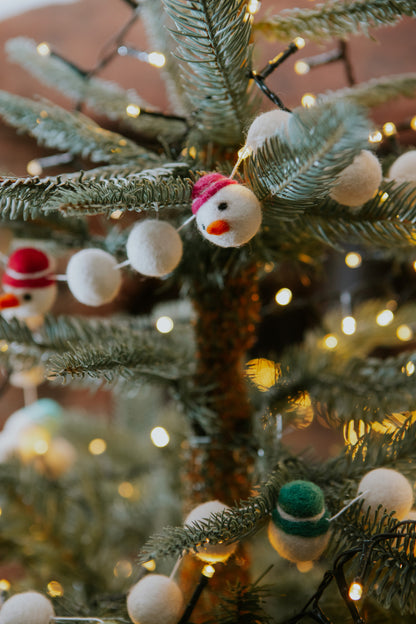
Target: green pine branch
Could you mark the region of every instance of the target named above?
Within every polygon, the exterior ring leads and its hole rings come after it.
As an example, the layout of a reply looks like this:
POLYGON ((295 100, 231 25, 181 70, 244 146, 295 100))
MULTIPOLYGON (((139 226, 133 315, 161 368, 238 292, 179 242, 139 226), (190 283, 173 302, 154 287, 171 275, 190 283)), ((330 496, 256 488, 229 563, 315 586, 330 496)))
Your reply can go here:
POLYGON ((79 113, 71 112, 48 102, 32 100, 0 91, 0 114, 6 122, 22 131, 27 132, 37 140, 40 145, 66 151, 84 158, 88 158, 93 162, 103 162, 125 164, 130 158, 147 166, 158 163, 161 159, 155 154, 147 151, 137 145, 132 141, 118 134, 104 129, 90 119, 79 113))
POLYGON ((282 463, 276 471, 270 475, 269 479, 258 488, 258 493, 254 496, 234 507, 211 515, 209 519, 178 527, 166 527, 160 532, 149 538, 139 553, 139 561, 143 563, 150 559, 160 559, 166 557, 180 556, 185 552, 197 552, 201 545, 209 543, 216 544, 220 542, 232 543, 243 539, 255 533, 261 528, 275 506, 279 489, 286 481, 290 480, 291 470, 296 475, 296 461, 288 467, 282 463))
POLYGON ((245 160, 245 174, 256 195, 262 200, 272 198, 266 206, 269 210, 283 204, 293 219, 293 214, 317 203, 327 196, 337 176, 353 159, 360 151, 368 146, 368 121, 359 109, 347 102, 336 102, 313 107, 309 109, 301 108, 296 109, 289 118, 287 132, 284 127, 280 132, 271 137, 251 156, 245 160))
POLYGON ((333 101, 338 99, 351 101, 359 106, 374 107, 399 97, 405 97, 411 99, 415 98, 416 94, 416 73, 408 73, 389 76, 385 76, 378 78, 374 78, 368 81, 346 88, 326 92, 317 97, 317 102, 333 101))
POLYGON ((246 17, 246 3, 241 0, 197 0, 193 2, 189 0, 164 0, 167 12, 176 24, 176 30, 172 33, 178 43, 176 54, 182 63, 183 85, 195 112, 199 130, 205 138, 221 144, 239 144, 243 133, 254 112, 248 73, 250 60, 249 55, 249 47, 251 31, 251 22, 246 17))
POLYGON ((153 49, 164 54, 165 58, 165 64, 160 71, 164 81, 166 90, 172 109, 176 114, 188 116, 192 111, 182 82, 179 63, 174 55, 175 43, 173 38, 169 30, 173 25, 166 12, 163 5, 163 0, 144 0, 141 4, 141 19, 145 28, 148 42, 153 49))
POLYGON ((72 378, 82 379, 87 377, 116 383, 120 378, 129 382, 136 382, 141 379, 173 385, 179 393, 185 385, 186 378, 192 373, 192 348, 183 344, 187 332, 183 329, 181 333, 181 343, 175 336, 163 336, 152 326, 144 327, 144 321, 132 321, 120 319, 110 322, 104 320, 89 318, 84 318, 46 317, 44 326, 34 337, 25 324, 15 319, 7 321, 0 316, 0 339, 6 341, 8 348, 0 353, 3 363, 19 362, 26 366, 41 362, 48 371, 49 379, 60 377, 66 379, 72 378))
POLYGON ((204 620, 203 624, 245 624, 271 624, 272 620, 271 616, 265 612, 264 605, 267 600, 274 592, 275 588, 265 586, 261 586, 256 583, 245 585, 238 582, 227 587, 225 592, 219 596, 219 603, 214 606, 213 610, 208 619, 204 620))
POLYGON ((288 413, 289 419, 298 398, 307 392, 322 417, 333 427, 349 421, 380 422, 394 418, 394 413, 403 413, 416 409, 416 391, 409 367, 416 362, 415 352, 408 352, 384 359, 369 357, 359 357, 339 358, 337 353, 327 350, 293 348, 287 351, 279 361, 280 374, 275 384, 267 393, 265 399, 271 412, 288 413))
POLYGON ((156 114, 150 116, 146 113, 157 112, 153 106, 145 101, 134 89, 125 90, 115 83, 91 76, 86 72, 81 71, 61 58, 52 54, 46 56, 38 55, 35 41, 22 37, 18 37, 7 41, 6 50, 11 60, 18 63, 44 83, 57 89, 76 102, 81 102, 112 120, 120 121, 124 127, 146 136, 149 139, 154 139, 161 135, 170 140, 174 140, 183 137, 186 132, 185 122, 175 118, 171 118, 156 114), (133 103, 141 109, 141 114, 136 117, 129 116, 126 112, 126 107, 133 103))
MULTIPOLYGON (((328 198, 311 206, 307 199, 304 204, 299 198, 298 204, 281 202, 280 197, 269 197, 263 203, 264 218, 260 241, 271 255, 286 253, 288 248, 302 248, 306 252, 310 247, 315 253, 317 244, 341 250, 352 244, 361 245, 369 248, 382 250, 386 253, 400 253, 404 250, 412 250, 414 246, 416 207, 416 186, 412 183, 397 184, 392 181, 386 181, 381 184, 375 197, 358 209, 351 210, 328 198)), ((299 182, 295 178, 294 185, 299 182)))
POLYGON ((396 24, 403 16, 416 17, 416 9, 414 0, 356 0, 351 2, 331 0, 312 9, 301 9, 297 8, 284 10, 279 14, 259 21, 254 24, 254 30, 274 40, 287 41, 299 35, 308 39, 320 41, 329 39, 333 37, 343 37, 362 34, 369 36, 369 29, 396 24))
POLYGON ((178 177, 182 175, 190 175, 190 171, 185 165, 172 163, 162 167, 142 171, 125 176, 109 177, 85 177, 83 174, 77 178, 73 178, 55 189, 49 196, 43 208, 47 214, 58 210, 68 216, 73 215, 81 216, 99 214, 111 215, 114 210, 143 212, 152 210, 157 212, 161 209, 189 210, 193 180, 188 177, 178 177))

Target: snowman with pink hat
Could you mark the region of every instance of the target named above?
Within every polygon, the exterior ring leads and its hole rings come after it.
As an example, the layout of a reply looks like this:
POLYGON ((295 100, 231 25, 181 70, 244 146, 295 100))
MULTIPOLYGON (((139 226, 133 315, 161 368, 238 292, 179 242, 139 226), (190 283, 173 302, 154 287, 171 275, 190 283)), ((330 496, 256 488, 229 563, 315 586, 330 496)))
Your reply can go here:
POLYGON ((57 292, 56 278, 52 261, 44 251, 31 247, 22 247, 13 252, 9 257, 2 279, 3 293, 0 297, 0 310, 3 316, 8 320, 14 317, 25 321, 32 330, 39 328, 42 324, 44 314, 50 310, 56 298, 57 292))
POLYGON ((261 207, 259 201, 251 190, 232 179, 215 172, 203 176, 195 183, 192 193, 192 211, 196 218, 197 227, 205 238, 220 247, 238 247, 245 244, 256 234, 260 227, 262 219, 261 207))

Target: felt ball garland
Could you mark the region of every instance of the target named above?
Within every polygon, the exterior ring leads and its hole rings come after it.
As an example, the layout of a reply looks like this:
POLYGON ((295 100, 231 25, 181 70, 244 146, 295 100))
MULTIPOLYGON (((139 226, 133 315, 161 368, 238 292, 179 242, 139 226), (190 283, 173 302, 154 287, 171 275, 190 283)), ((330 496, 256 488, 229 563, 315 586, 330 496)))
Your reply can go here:
POLYGON ((291 115, 292 114, 288 112, 277 108, 259 115, 253 121, 248 131, 246 139, 246 146, 250 148, 255 153, 265 142, 269 138, 286 128, 291 115))
POLYGON ((410 150, 397 158, 391 166, 388 173, 389 178, 398 182, 416 182, 416 150, 410 150))
POLYGON ((112 301, 118 294, 121 284, 121 273, 117 265, 116 259, 107 252, 100 249, 85 249, 73 255, 68 263, 66 275, 69 289, 75 298, 80 302, 86 305, 96 307, 112 301))
POLYGON ((413 504, 413 492, 412 487, 408 480, 399 472, 395 470, 386 468, 377 468, 367 473, 361 480, 358 487, 358 494, 363 493, 363 503, 362 510, 365 511, 370 507, 370 512, 374 516, 379 506, 388 513, 395 512, 396 517, 401 520, 407 516, 411 509, 413 504))
POLYGON ((131 266, 141 274, 152 277, 162 277, 172 272, 177 266, 181 259, 183 250, 181 238, 175 228, 167 222, 153 219, 149 219, 140 222, 133 228, 128 238, 126 248, 127 256, 131 266))
POLYGON ((233 180, 218 173, 211 173, 201 177, 195 184, 192 193, 192 211, 196 218, 197 227, 205 238, 216 245, 222 247, 238 247, 247 243, 259 230, 262 219, 262 214, 260 204, 253 192, 249 189, 233 180))
POLYGON ((42 594, 34 591, 27 591, 15 595, 6 600, 2 606, 0 612, 0 624, 49 624, 51 618, 55 616, 54 610, 51 601, 42 594))
POLYGON ((382 180, 382 171, 380 163, 375 155, 371 152, 367 150, 362 150, 354 159, 352 163, 341 172, 336 181, 329 194, 331 198, 343 205, 350 207, 358 207, 371 199, 377 191, 382 180))
POLYGON ((315 484, 309 481, 297 480, 284 485, 280 490, 276 507, 272 513, 272 518, 268 526, 268 534, 269 540, 274 549, 284 558, 295 563, 314 560, 320 556, 327 546, 330 534, 329 529, 329 514, 325 506, 324 495, 321 489, 315 484))
MULTIPOLYGON (((196 554, 197 558, 208 563, 225 562, 237 548, 237 543, 225 544, 221 544, 213 544, 202 547, 199 548, 196 554)), ((211 515, 217 513, 221 513, 231 508, 217 500, 210 500, 194 508, 186 517, 184 523, 186 525, 192 525, 192 523, 203 521, 208 521, 211 515)))
POLYGON ((127 609, 129 616, 134 624, 175 624, 180 618, 183 602, 183 598, 182 593, 178 586, 173 580, 166 576, 157 574, 149 574, 132 587, 127 597, 127 609))

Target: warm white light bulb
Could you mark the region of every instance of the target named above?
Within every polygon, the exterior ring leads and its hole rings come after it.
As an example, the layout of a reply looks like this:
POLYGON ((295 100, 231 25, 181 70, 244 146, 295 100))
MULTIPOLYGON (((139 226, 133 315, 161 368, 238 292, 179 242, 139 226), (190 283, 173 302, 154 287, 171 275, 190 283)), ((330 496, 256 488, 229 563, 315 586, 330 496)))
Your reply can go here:
POLYGON ((138 105, 134 104, 131 103, 126 106, 126 112, 128 116, 135 118, 139 116, 141 111, 140 107, 138 105))
POLYGON ((325 346, 329 349, 335 349, 338 344, 338 340, 335 335, 331 334, 329 334, 324 337, 324 342, 325 346))
POLYGON ((164 66, 166 62, 166 58, 165 58, 164 54, 155 51, 148 54, 148 61, 152 66, 159 67, 159 68, 164 66))
POLYGON ((298 36, 293 41, 293 42, 299 50, 305 47, 305 41, 302 37, 298 36))
POLYGON ((382 133, 378 130, 375 130, 369 133, 368 139, 370 143, 378 143, 382 141, 383 137, 382 133))
POLYGON ((92 440, 91 440, 88 446, 88 448, 89 452, 93 455, 98 455, 103 454, 106 450, 107 446, 106 441, 100 438, 96 438, 92 440))
POLYGON ((288 288, 282 288, 276 293, 275 298, 275 300, 278 304, 283 306, 287 305, 291 302, 292 298, 292 291, 288 288))
POLYGON ((376 322, 379 326, 383 327, 388 325, 393 321, 394 315, 392 311, 388 309, 385 309, 378 314, 376 318, 376 322))
POLYGON ((247 12, 252 15, 259 11, 261 4, 262 3, 258 0, 249 0, 247 6, 247 12))
POLYGON ((166 429, 163 427, 158 426, 158 427, 153 428, 150 434, 151 440, 154 445, 159 448, 162 448, 168 445, 170 440, 170 437, 166 429))
POLYGON ((33 176, 38 176, 42 174, 43 170, 43 169, 40 163, 37 159, 30 160, 27 164, 26 168, 28 173, 33 176))
POLYGON ((356 601, 360 600, 362 596, 363 590, 361 583, 354 581, 350 586, 348 595, 351 600, 356 601))
POLYGON ((355 333, 357 324, 355 318, 351 316, 347 316, 342 319, 341 325, 343 333, 347 335, 351 335, 355 333))
POLYGON ((415 116, 411 119, 410 123, 410 127, 411 129, 416 131, 416 116, 415 116))
POLYGON ((303 75, 307 74, 310 70, 310 66, 307 62, 302 60, 299 60, 295 62, 294 67, 294 71, 299 75, 303 75))
POLYGON ((316 97, 313 94, 307 93, 302 96, 301 103, 303 107, 308 108, 309 108, 315 105, 316 101, 316 97))
POLYGON ((203 567, 201 572, 202 574, 203 575, 208 578, 212 578, 213 577, 215 573, 215 569, 212 565, 208 564, 203 567))
POLYGON ((397 129, 394 123, 392 122, 386 122, 383 126, 382 131, 383 129, 383 134, 386 136, 391 136, 397 133, 397 129))
POLYGON ((51 50, 49 46, 46 42, 41 42, 43 43, 38 44, 36 49, 38 54, 41 56, 48 56, 51 54, 51 50))
POLYGON ((163 334, 168 333, 173 330, 174 324, 174 323, 172 319, 168 316, 162 316, 157 319, 156 324, 156 328, 159 332, 163 334))
POLYGON ((358 268, 362 263, 362 258, 360 254, 356 252, 350 252, 346 254, 345 259, 345 264, 350 268, 358 268))
POLYGON ((408 325, 404 324, 402 324, 397 328, 396 333, 397 338, 402 341, 408 341, 412 339, 413 337, 413 331, 408 325))

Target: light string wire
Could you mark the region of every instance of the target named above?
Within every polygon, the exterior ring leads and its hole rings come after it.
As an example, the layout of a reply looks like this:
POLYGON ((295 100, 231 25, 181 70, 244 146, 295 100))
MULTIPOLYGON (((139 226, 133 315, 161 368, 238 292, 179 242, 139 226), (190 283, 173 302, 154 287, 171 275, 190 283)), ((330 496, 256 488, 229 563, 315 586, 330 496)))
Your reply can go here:
POLYGON ((362 617, 357 608, 355 602, 350 596, 343 567, 355 557, 360 555, 359 572, 353 581, 361 583, 365 580, 370 566, 372 553, 377 544, 382 541, 402 539, 408 536, 415 537, 416 520, 405 520, 397 523, 395 530, 375 535, 363 541, 361 545, 341 553, 336 559, 331 570, 326 571, 322 580, 317 590, 298 614, 280 624, 296 624, 305 618, 309 618, 321 624, 334 624, 321 609, 319 602, 330 583, 335 580, 341 596, 352 618, 354 624, 366 624, 366 620, 362 617), (411 530, 407 532, 399 530, 406 525, 411 530))

